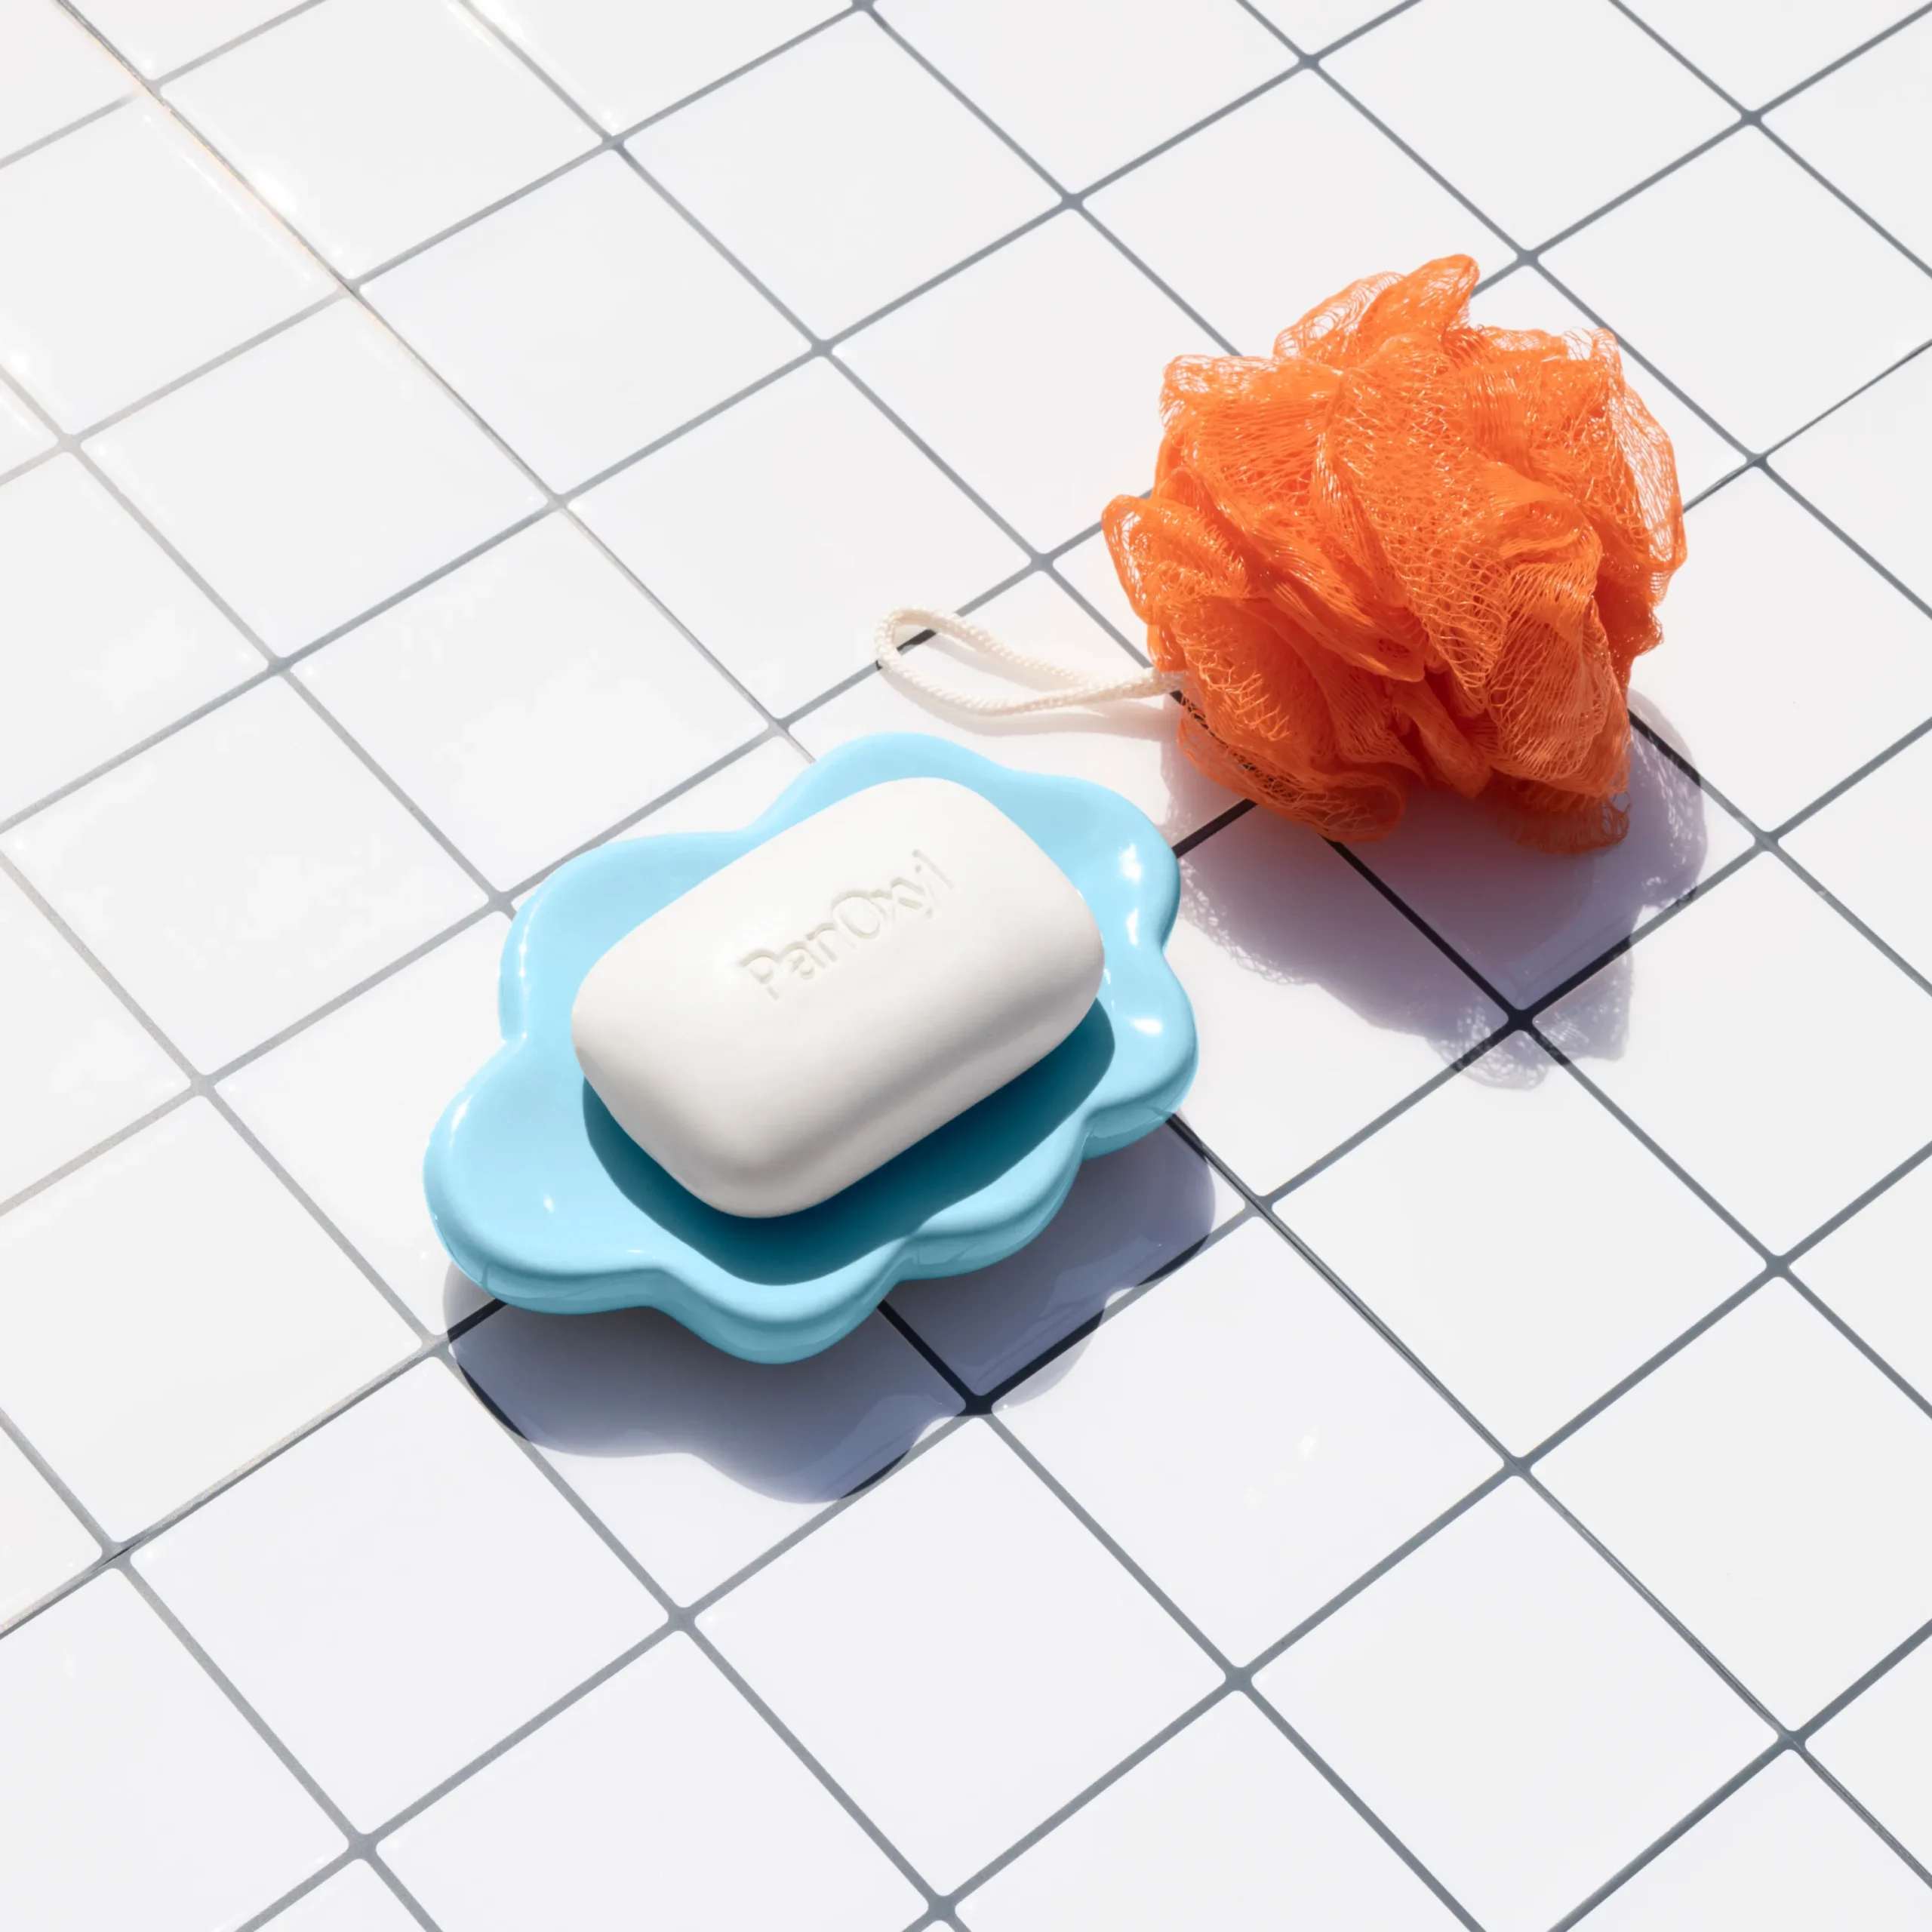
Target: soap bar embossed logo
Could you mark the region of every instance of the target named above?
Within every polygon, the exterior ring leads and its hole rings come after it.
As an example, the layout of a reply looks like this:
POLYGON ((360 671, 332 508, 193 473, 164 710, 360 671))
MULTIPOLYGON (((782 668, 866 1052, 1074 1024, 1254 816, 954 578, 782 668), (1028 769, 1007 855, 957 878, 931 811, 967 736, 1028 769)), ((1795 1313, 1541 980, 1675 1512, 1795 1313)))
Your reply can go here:
POLYGON ((888 935, 901 921, 935 917, 943 894, 952 891, 952 881, 925 852, 914 848, 910 866, 877 889, 852 888, 839 892, 830 900, 826 918, 799 937, 771 949, 754 949, 736 962, 750 980, 773 1001, 781 1001, 786 990, 821 978, 888 935))

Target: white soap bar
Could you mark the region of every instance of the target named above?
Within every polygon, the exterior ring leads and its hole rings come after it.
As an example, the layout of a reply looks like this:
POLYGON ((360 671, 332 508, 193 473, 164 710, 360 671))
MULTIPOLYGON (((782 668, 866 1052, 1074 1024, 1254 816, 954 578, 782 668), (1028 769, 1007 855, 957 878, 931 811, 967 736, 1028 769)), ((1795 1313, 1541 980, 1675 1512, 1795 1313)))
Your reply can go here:
POLYGON ((583 982, 572 1011, 573 1046, 584 1076, 621 1128, 682 1186, 712 1206, 740 1216, 779 1216, 817 1204, 872 1171, 1023 1071, 1063 1041, 1090 1008, 1103 975, 1103 940, 1078 889, 1023 831, 976 792, 944 779, 891 780, 847 797, 743 855, 643 922, 598 960, 583 982))

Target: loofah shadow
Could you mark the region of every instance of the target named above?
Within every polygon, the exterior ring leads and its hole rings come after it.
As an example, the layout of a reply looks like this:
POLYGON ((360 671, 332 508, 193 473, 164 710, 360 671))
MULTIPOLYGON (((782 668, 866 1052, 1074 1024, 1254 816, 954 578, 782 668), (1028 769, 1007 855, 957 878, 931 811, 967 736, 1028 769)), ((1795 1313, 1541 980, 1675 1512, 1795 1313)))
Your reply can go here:
MULTIPOLYGON (((1546 854, 1515 842, 1486 805, 1439 794, 1415 794, 1402 823, 1389 838, 1351 854, 1515 1008, 1533 1011, 1692 888, 1712 866, 1713 827, 1738 832, 1667 755, 1640 734, 1634 735, 1626 836, 1618 845, 1581 856, 1546 854)), ((1499 1014, 1479 986, 1426 940, 1393 942, 1387 903, 1349 861, 1306 829, 1258 811, 1208 841, 1185 860, 1182 918, 1253 974, 1278 983, 1319 985, 1371 1025, 1420 1035, 1448 1062, 1463 1057, 1497 1030, 1499 1014)), ((1625 1046, 1635 963, 1627 952, 1605 964, 1561 1000, 1551 1037, 1571 1057, 1617 1058, 1625 1046)), ((1503 1084, 1534 1084, 1547 1070, 1542 1057, 1494 1052, 1473 1063, 1472 1076, 1503 1084)))

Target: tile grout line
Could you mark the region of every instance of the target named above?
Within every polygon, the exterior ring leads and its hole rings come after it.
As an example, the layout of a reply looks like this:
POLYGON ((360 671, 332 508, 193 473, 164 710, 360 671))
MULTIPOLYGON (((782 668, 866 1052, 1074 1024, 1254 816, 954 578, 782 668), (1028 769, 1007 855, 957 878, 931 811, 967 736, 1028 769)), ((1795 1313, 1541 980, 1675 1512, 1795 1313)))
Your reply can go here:
MULTIPOLYGON (((1484 218, 1481 214, 1480 215, 1480 211, 1475 211, 1472 208, 1472 213, 1476 213, 1478 215, 1478 218, 1484 218)), ((1252 1201, 1252 1198, 1250 1198, 1250 1205, 1254 1205, 1254 1201, 1252 1201)), ((1032 549, 1028 546, 1029 549, 1029 555, 1034 555, 1034 552, 1032 552, 1032 549)), ((823 1521, 823 1518, 815 1518, 815 1521, 823 1521)), ((1374 23, 1370 23, 1370 25, 1374 25, 1374 23)), ((1846 58, 1849 58, 1848 55, 1846 58)), ((641 588, 641 586, 638 586, 641 588)))

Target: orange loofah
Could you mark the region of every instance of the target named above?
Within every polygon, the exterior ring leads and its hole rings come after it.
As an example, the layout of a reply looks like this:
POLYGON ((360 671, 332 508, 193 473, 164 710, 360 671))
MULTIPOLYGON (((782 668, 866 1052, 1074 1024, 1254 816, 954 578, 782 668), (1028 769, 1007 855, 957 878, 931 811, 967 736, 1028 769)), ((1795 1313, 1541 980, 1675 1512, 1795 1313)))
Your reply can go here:
POLYGON ((1183 744, 1219 780, 1335 839, 1375 839, 1393 829, 1414 782, 1495 798, 1526 843, 1575 852, 1620 838, 1629 746, 1626 694, 1632 660, 1660 640, 1654 609, 1685 552, 1681 501, 1670 442, 1626 383, 1613 337, 1503 331, 1469 322, 1474 262, 1451 256, 1409 274, 1358 281, 1281 334, 1271 357, 1179 359, 1168 368, 1161 401, 1165 432, 1150 497, 1116 498, 1104 514, 1106 540, 1158 669, 1183 675, 1183 744))

